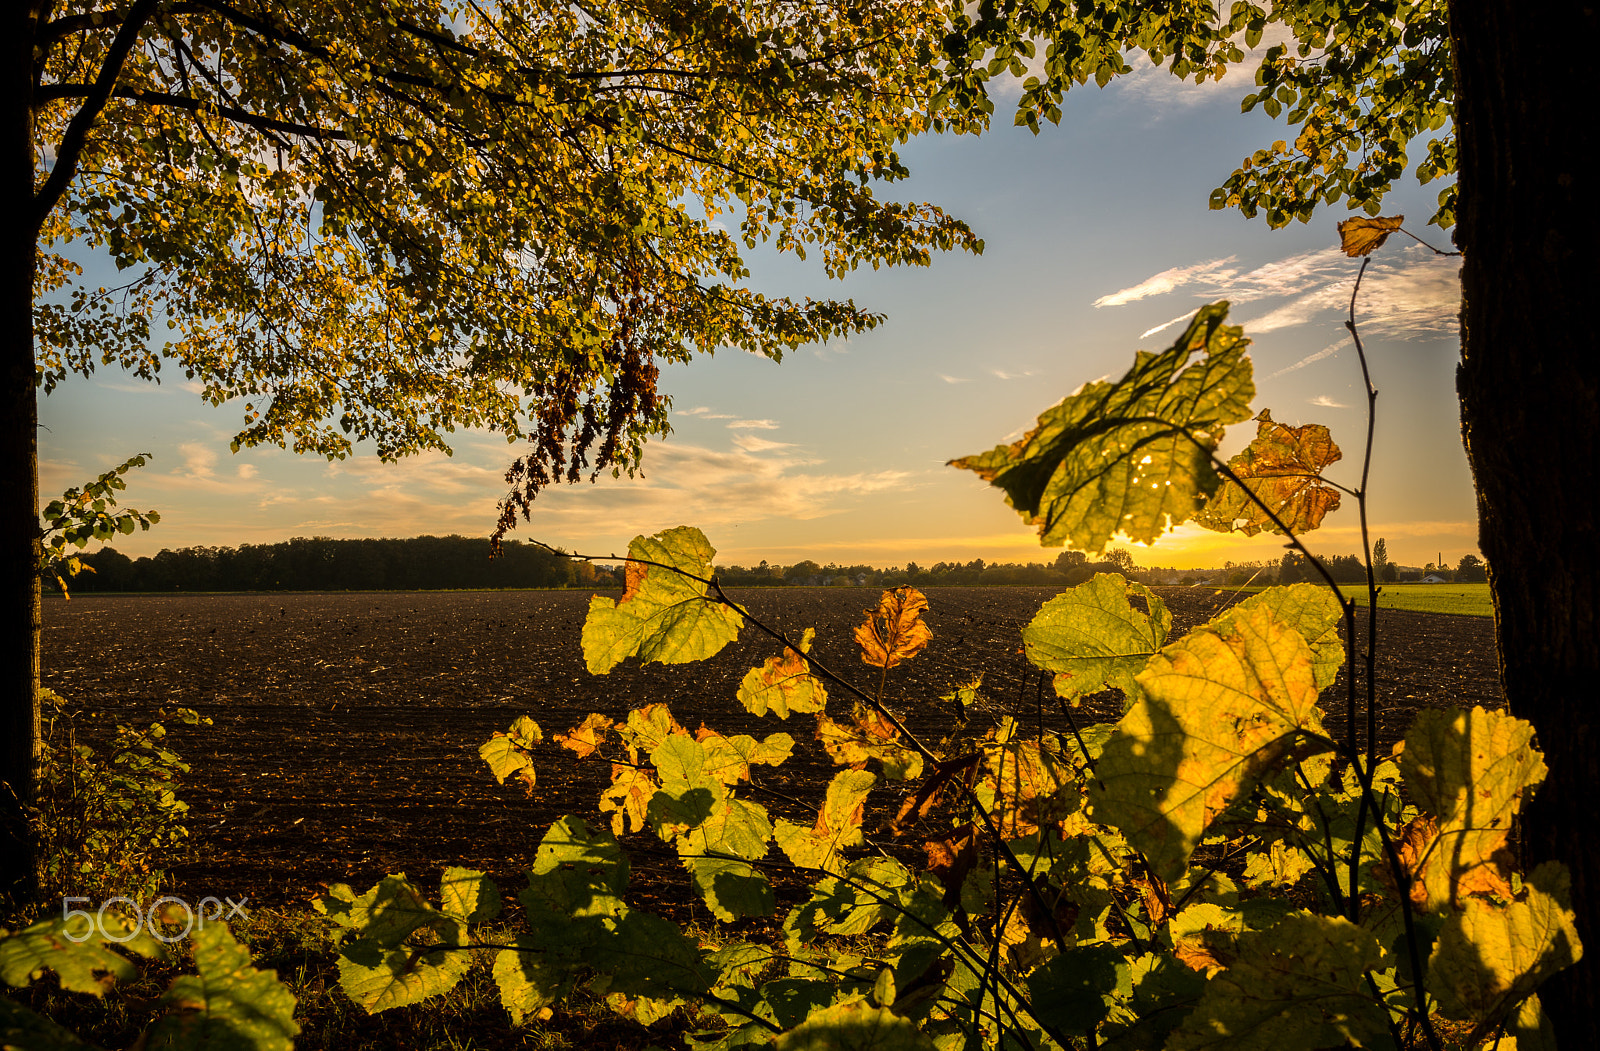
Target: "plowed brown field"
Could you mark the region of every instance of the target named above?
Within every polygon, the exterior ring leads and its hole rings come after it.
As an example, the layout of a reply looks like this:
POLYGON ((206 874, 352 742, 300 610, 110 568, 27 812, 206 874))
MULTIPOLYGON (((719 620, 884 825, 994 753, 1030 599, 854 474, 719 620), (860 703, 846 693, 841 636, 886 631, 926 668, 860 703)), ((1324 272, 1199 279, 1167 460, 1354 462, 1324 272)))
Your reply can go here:
MULTIPOLYGON (((532 797, 496 784, 476 754, 483 739, 526 712, 549 733, 567 730, 591 711, 622 719, 630 708, 665 701, 682 724, 761 736, 784 729, 800 743, 793 759, 776 769, 762 768, 749 795, 776 815, 809 822, 832 768, 814 740, 812 717, 753 719, 734 699, 739 678, 778 648, 751 628, 712 661, 680 666, 628 664, 601 678, 586 672, 579 641, 588 595, 579 591, 90 596, 45 603, 44 680, 76 707, 105 713, 112 721, 150 721, 161 705, 191 706, 215 721, 212 727, 174 727, 172 746, 194 765, 184 791, 198 839, 195 858, 176 869, 182 894, 248 896, 255 903, 302 901, 332 881, 367 886, 390 871, 432 881, 446 864, 480 867, 515 887, 549 822, 567 812, 594 820, 609 764, 578 761, 546 740, 539 753, 538 786, 532 797)), ((955 712, 940 696, 976 672, 984 673, 983 703, 975 719, 1005 716, 1064 729, 1051 693, 1020 653, 1019 630, 1056 588, 941 588, 928 591, 935 641, 924 654, 890 672, 887 702, 924 739, 935 743, 952 728, 955 712)), ((1379 739, 1385 747, 1399 738, 1418 707, 1500 703, 1491 620, 1384 611, 1378 652, 1379 739)), ((876 672, 861 663, 849 635, 878 594, 866 589, 770 589, 733 592, 752 613, 793 637, 814 626, 818 659, 864 687, 876 686, 876 672)), ((1180 633, 1233 598, 1205 589, 1161 588, 1180 633)), ((648 833, 627 837, 636 870, 678 865, 648 833)), ((635 875, 635 892, 682 900, 682 873, 662 881, 635 875)), ((1330 726, 1342 726, 1342 686, 1329 691, 1330 726)), ((1085 722, 1116 718, 1115 708, 1078 713, 1085 722)))

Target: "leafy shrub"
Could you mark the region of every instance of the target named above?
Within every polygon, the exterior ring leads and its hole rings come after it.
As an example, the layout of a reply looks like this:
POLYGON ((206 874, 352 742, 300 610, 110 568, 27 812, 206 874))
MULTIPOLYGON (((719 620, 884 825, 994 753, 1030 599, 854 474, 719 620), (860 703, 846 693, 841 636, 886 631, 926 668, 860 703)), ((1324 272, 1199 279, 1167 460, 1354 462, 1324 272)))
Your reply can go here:
MULTIPOLYGON (((107 751, 108 759, 79 739, 79 718, 69 712, 61 698, 49 690, 40 691, 45 727, 36 809, 32 818, 43 867, 42 887, 46 900, 70 896, 97 900, 123 895, 144 903, 157 897, 169 879, 165 867, 181 854, 190 834, 184 822, 189 806, 175 795, 179 780, 191 768, 165 744, 166 726, 157 721, 142 729, 118 723, 107 751)), ((211 721, 186 708, 163 710, 161 718, 190 725, 209 725, 211 721)))

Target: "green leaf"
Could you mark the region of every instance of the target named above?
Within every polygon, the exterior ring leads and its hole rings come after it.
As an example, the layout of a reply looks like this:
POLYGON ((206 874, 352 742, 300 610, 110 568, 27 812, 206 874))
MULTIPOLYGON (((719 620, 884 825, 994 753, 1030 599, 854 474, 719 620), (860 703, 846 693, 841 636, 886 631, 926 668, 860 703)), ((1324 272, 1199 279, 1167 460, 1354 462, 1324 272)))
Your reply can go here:
POLYGON ((1249 418, 1254 387, 1241 328, 1223 325, 1229 305, 1218 303, 1202 308, 1170 349, 1159 354, 1139 351, 1133 367, 1120 381, 1091 383, 1039 416, 1037 427, 1014 444, 950 462, 954 466, 970 470, 1006 491, 1008 504, 1039 530, 1041 542, 1097 552, 1118 532, 1147 543, 1193 516, 1218 483, 1209 458, 1221 441, 1225 425, 1249 418))
POLYGON ((1462 909, 1451 913, 1440 932, 1429 961, 1428 988, 1438 998, 1441 1012, 1447 1017, 1476 1023, 1469 1045, 1487 1035, 1514 1008, 1552 974, 1581 960, 1583 953, 1570 906, 1570 875, 1560 862, 1544 862, 1527 877, 1521 897, 1503 906, 1478 897, 1465 898, 1462 909))
POLYGON ((314 904, 355 936, 343 945, 338 963, 341 985, 352 999, 371 1013, 417 1002, 452 989, 471 966, 471 956, 466 950, 432 947, 465 945, 468 916, 489 906, 479 899, 486 879, 470 870, 452 869, 446 873, 443 889, 449 903, 462 912, 452 915, 435 909, 401 876, 389 876, 360 898, 354 898, 342 884, 314 904))
POLYGON ((500 914, 502 907, 501 895, 495 883, 482 872, 458 867, 446 868, 441 881, 441 911, 465 923, 480 923, 494 918, 500 914))
POLYGON ((837 986, 831 981, 793 977, 775 979, 760 986, 759 1014, 787 1029, 800 1025, 813 1015, 829 1007, 837 995, 837 986))
POLYGON ((752 714, 759 716, 770 711, 780 719, 786 719, 791 712, 805 713, 823 711, 828 697, 823 682, 809 672, 809 664, 803 655, 809 652, 816 629, 806 628, 798 649, 786 648, 781 656, 766 659, 762 666, 746 673, 739 687, 737 698, 752 714))
POLYGON ((62 990, 100 996, 117 981, 127 981, 137 976, 137 967, 117 949, 151 958, 166 959, 165 947, 143 930, 134 936, 132 927, 114 910, 101 910, 97 921, 90 913, 81 922, 78 915, 42 920, 14 933, 0 932, 0 978, 13 987, 24 987, 48 970, 55 971, 62 990))
POLYGON ((1026 981, 1031 1001, 1041 1021, 1063 1033, 1085 1035, 1092 1031, 1111 1009, 1111 998, 1119 984, 1119 971, 1126 971, 1126 958, 1117 946, 1103 943, 1069 948, 1029 975, 1026 981))
POLYGON ((532 936, 524 934, 514 939, 512 946, 497 953, 492 966, 492 974, 499 990, 501 1002, 511 1016, 514 1025, 521 1025, 524 1019, 570 993, 574 984, 575 972, 570 961, 553 959, 546 955, 532 936))
POLYGON ((863 1001, 834 1006, 811 1014, 804 1023, 779 1037, 775 1045, 776 1051, 934 1051, 935 1045, 911 1020, 882 1008, 872 1007, 863 1001))
MULTIPOLYGON (((387 948, 375 940, 359 938, 344 945, 338 964, 341 986, 350 998, 370 1013, 413 1004, 448 991, 456 985, 471 967, 471 953, 460 949, 431 950, 425 946, 387 948)), ((464 945, 465 927, 442 917, 433 925, 444 945, 464 945)))
POLYGON ((387 948, 397 946, 419 929, 431 925, 438 914, 409 883, 403 874, 387 876, 365 894, 356 896, 348 885, 337 884, 330 888, 329 894, 313 901, 313 907, 327 915, 349 933, 387 948))
POLYGON ((629 912, 611 922, 612 936, 598 944, 585 959, 597 970, 610 976, 612 991, 668 999, 678 995, 699 996, 711 990, 718 976, 715 967, 704 958, 697 942, 674 924, 660 917, 640 912, 629 912))
POLYGON ((1134 678, 1143 669, 1149 657, 1163 646, 1171 626, 1171 616, 1162 600, 1149 589, 1117 574, 1097 574, 1090 581, 1065 591, 1045 603, 1022 633, 1026 655, 1036 666, 1056 674, 1054 687, 1059 695, 1073 701, 1107 687, 1120 688, 1131 703, 1143 694, 1134 678), (1148 614, 1135 609, 1129 599, 1130 592, 1146 600, 1148 614))
POLYGON ((530 925, 546 916, 567 919, 618 916, 625 910, 621 896, 629 881, 629 866, 626 856, 614 837, 602 829, 592 832, 581 818, 566 816, 554 822, 541 841, 529 878, 529 886, 518 895, 530 917, 530 925))
POLYGON ((153 1049, 205 1051, 224 1048, 245 1051, 289 1051, 300 1028, 293 1018, 297 1000, 272 970, 257 970, 251 963, 250 952, 236 941, 225 923, 215 922, 197 926, 192 933, 196 974, 177 977, 163 999, 169 1010, 149 1032, 146 1046, 153 1049))
POLYGON ((1333 746, 1322 734, 1311 652, 1300 633, 1281 624, 1268 609, 1258 607, 1232 613, 1224 624, 1202 626, 1155 655, 1137 679, 1144 695, 1127 713, 1102 751, 1090 791, 1096 821, 1119 828, 1132 846, 1144 853, 1156 875, 1170 884, 1184 873, 1189 857, 1216 816, 1278 764, 1295 755, 1326 751, 1333 746))
POLYGON ((1208 983, 1200 1004, 1164 1045, 1171 1051, 1279 1051, 1284 1048, 1316 1048, 1332 1046, 1380 1046, 1389 1039, 1386 1009, 1367 991, 1364 973, 1379 966, 1384 956, 1375 936, 1345 920, 1301 912, 1290 914, 1265 932, 1245 932, 1236 942, 1237 956, 1208 983))
POLYGON ((582 642, 588 669, 593 674, 604 674, 629 657, 637 656, 642 662, 681 663, 709 658, 737 637, 743 619, 735 610, 708 596, 708 585, 683 573, 709 580, 715 551, 697 528, 679 527, 649 537, 637 536, 629 546, 629 558, 654 562, 630 561, 627 566, 627 587, 619 600, 594 595, 583 630, 582 642))
POLYGON ((0 996, 0 1046, 9 1051, 99 1051, 98 1046, 85 1042, 65 1028, 4 996, 0 996))

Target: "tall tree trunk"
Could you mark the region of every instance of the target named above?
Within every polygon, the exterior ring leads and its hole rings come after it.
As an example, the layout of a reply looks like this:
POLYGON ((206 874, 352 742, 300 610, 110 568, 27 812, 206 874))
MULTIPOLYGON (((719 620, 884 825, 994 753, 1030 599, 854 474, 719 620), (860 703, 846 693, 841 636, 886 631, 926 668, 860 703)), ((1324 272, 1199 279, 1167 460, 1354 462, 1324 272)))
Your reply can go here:
POLYGON ((1592 700, 1600 674, 1600 538, 1596 532, 1600 420, 1600 358, 1594 314, 1600 282, 1600 236, 1596 216, 1600 184, 1590 155, 1594 70, 1560 40, 1591 42, 1600 28, 1596 6, 1567 0, 1533 9, 1514 0, 1452 0, 1450 15, 1457 78, 1460 206, 1457 239, 1463 250, 1462 362, 1458 374, 1464 437, 1478 492, 1481 548, 1488 560, 1496 613, 1500 672, 1511 711, 1534 724, 1550 773, 1523 813, 1522 842, 1525 865, 1558 858, 1571 866, 1577 925, 1592 957, 1548 983, 1541 995, 1564 1048, 1600 1048, 1599 955, 1600 838, 1592 832, 1595 793, 1600 783, 1600 733, 1592 700))
POLYGON ((37 566, 40 550, 38 519, 37 417, 32 304, 36 251, 30 223, 21 221, 33 198, 32 57, 36 11, 33 4, 6 4, 0 34, 0 75, 13 86, 0 90, 0 199, 9 215, 0 249, 0 637, 26 641, 23 660, 6 660, 0 684, 0 906, 30 902, 37 896, 37 858, 26 820, 26 809, 35 799, 40 741, 38 700, 41 612, 37 566))

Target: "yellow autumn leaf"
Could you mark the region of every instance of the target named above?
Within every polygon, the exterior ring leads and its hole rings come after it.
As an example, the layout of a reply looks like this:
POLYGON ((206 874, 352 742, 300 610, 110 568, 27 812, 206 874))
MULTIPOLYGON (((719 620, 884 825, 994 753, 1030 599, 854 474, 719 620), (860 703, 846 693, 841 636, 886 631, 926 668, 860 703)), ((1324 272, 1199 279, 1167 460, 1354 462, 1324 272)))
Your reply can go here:
POLYGON ((1326 515, 1340 506, 1340 492, 1321 478, 1321 471, 1343 457, 1324 425, 1289 426, 1273 420, 1268 409, 1257 415, 1258 436, 1226 465, 1238 481, 1226 479, 1193 520, 1198 524, 1221 533, 1236 530, 1250 536, 1262 531, 1283 533, 1261 504, 1294 534, 1317 529, 1326 515))
POLYGON ((1570 899, 1570 874, 1560 862, 1545 862, 1527 876, 1521 898, 1502 905, 1482 898, 1467 898, 1462 909, 1451 913, 1440 932, 1428 964, 1428 988, 1437 998, 1444 1017, 1475 1022, 1473 1034, 1463 1046, 1475 1046, 1548 977, 1582 958, 1582 946, 1574 925, 1570 899))
POLYGON ((1003 836, 1009 839, 1034 833, 1044 824, 1061 820, 1080 809, 1083 800, 1073 767, 1059 752, 1042 747, 1039 740, 1022 738, 1017 732, 1016 722, 1007 716, 981 743, 985 761, 986 779, 993 792, 992 812, 1003 836))
POLYGON ((751 714, 759 716, 770 711, 780 719, 786 719, 791 712, 816 712, 825 709, 827 694, 822 680, 811 674, 809 663, 804 656, 809 650, 816 631, 807 627, 798 649, 786 648, 781 656, 766 659, 762 666, 746 673, 738 689, 737 698, 751 714))
POLYGON ((869 759, 878 759, 883 765, 884 776, 892 780, 909 780, 920 776, 923 768, 923 755, 901 742, 899 730, 878 711, 858 710, 854 723, 836 722, 824 714, 819 716, 817 736, 824 748, 836 764, 863 767, 869 759))
POLYGON ((612 783, 603 793, 599 805, 600 811, 612 813, 611 824, 613 834, 620 836, 626 831, 641 832, 648 824, 647 814, 650 801, 660 787, 649 768, 631 763, 614 763, 612 769, 612 783))
POLYGON ((1103 750, 1096 769, 1100 785, 1090 787, 1094 820, 1119 828, 1132 846, 1144 853, 1158 878, 1170 883, 1183 875, 1190 855, 1216 816, 1275 766, 1294 756, 1330 750, 1334 745, 1322 733, 1312 652, 1301 634, 1278 620, 1267 608, 1236 611, 1220 624, 1202 626, 1155 654, 1138 678, 1143 694, 1118 725, 1103 750))
POLYGON ((1398 762, 1407 790, 1431 824, 1409 828, 1417 884, 1411 898, 1419 907, 1434 910, 1463 905, 1462 899, 1472 894, 1501 893, 1509 873, 1504 854, 1508 833, 1526 792, 1543 780, 1547 770, 1537 749, 1532 746, 1533 726, 1507 714, 1476 707, 1470 710, 1431 710, 1421 713, 1404 741, 1398 762))
POLYGON ((885 590, 876 609, 868 611, 867 619, 855 629, 854 636, 861 648, 864 663, 882 668, 893 667, 919 653, 932 640, 932 631, 921 618, 928 607, 926 597, 918 589, 908 587, 885 590))
POLYGON ((809 828, 784 820, 778 821, 774 830, 776 841, 790 861, 799 867, 837 871, 842 868, 840 849, 860 844, 863 840, 861 827, 864 815, 864 801, 878 779, 868 771, 846 770, 839 773, 832 779, 815 823, 809 828))
POLYGON ((1366 217, 1362 216, 1343 220, 1337 224, 1341 247, 1349 257, 1366 256, 1383 245, 1389 234, 1400 229, 1405 216, 1379 217, 1366 217))
POLYGON ((626 658, 637 656, 641 662, 682 663, 709 658, 738 636, 743 619, 739 613, 710 595, 704 580, 712 574, 715 550, 697 528, 680 526, 649 537, 637 536, 630 544, 624 593, 616 600, 598 594, 591 599, 581 638, 588 671, 605 675, 626 658))

